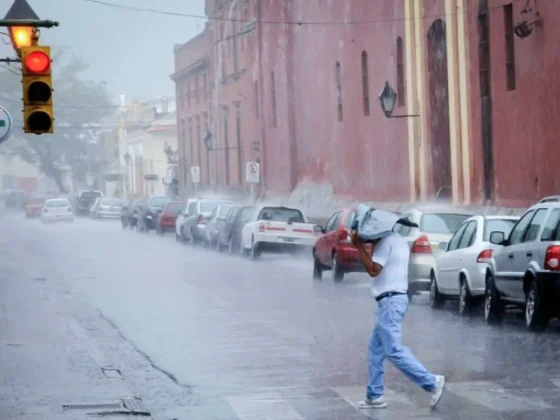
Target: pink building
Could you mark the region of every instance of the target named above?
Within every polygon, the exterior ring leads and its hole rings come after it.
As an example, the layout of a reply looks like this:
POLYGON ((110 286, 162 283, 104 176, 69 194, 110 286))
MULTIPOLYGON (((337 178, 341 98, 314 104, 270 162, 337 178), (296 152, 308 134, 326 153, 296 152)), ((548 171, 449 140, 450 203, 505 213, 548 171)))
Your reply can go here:
MULTIPOLYGON (((380 0, 304 0, 206 0, 206 12, 210 19, 204 33, 176 49, 176 80, 181 87, 193 77, 179 78, 193 62, 205 56, 208 98, 201 106, 209 114, 209 130, 215 140, 205 167, 209 174, 202 181, 234 188, 244 185, 244 163, 253 159, 261 162, 261 182, 268 192, 288 194, 302 181, 331 184, 336 195, 379 201, 410 201, 440 198, 459 204, 494 203, 500 205, 523 206, 544 195, 558 193, 560 182, 554 171, 553 150, 560 127, 555 114, 560 98, 559 53, 553 41, 560 39, 559 6, 553 1, 510 2, 505 0, 380 0), (406 118, 386 118, 380 108, 378 96, 386 81, 398 92, 394 114, 406 118), (525 20, 532 33, 524 38, 514 35, 513 30, 525 20)), ((183 157, 197 163, 197 149, 184 134, 183 157)), ((187 120, 205 111, 186 108, 179 116, 187 120)), ((197 133, 195 144, 202 144, 197 133)))

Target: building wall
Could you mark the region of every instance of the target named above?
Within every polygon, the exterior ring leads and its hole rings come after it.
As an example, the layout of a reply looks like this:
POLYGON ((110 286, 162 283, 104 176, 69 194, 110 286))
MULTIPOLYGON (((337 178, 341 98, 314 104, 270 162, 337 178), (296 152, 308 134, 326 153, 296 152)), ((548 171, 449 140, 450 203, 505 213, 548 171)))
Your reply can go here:
MULTIPOLYGON (((560 129, 560 120, 557 115, 560 104, 560 53, 557 46, 560 35, 560 1, 529 1, 528 4, 538 11, 543 20, 529 37, 522 39, 514 36, 515 89, 509 90, 507 85, 506 56, 506 29, 503 5, 510 3, 503 0, 489 0, 489 27, 492 129, 494 172, 494 203, 509 206, 525 206, 543 196, 557 194, 560 189, 560 179, 557 175, 555 148, 558 144, 558 133, 560 129)), ((488 157, 483 153, 482 140, 482 121, 480 79, 480 55, 478 46, 481 38, 478 18, 481 0, 468 0, 471 84, 473 95, 471 106, 473 126, 473 150, 476 157, 473 163, 473 194, 481 202, 484 198, 484 166, 488 166, 488 157)), ((520 14, 526 2, 513 2, 513 20, 514 24, 526 19, 520 14)), ((535 21, 535 16, 529 13, 528 20, 535 21)))

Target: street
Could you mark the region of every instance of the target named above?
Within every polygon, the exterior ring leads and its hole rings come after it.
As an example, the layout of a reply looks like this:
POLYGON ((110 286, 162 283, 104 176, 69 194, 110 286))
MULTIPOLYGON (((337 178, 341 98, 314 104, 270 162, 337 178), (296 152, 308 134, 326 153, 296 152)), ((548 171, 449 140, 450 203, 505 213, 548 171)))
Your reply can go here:
POLYGON ((0 217, 0 367, 2 374, 0 390, 0 419, 80 419, 96 409, 125 418, 132 412, 118 409, 111 401, 134 398, 154 420, 333 420, 430 418, 435 419, 560 419, 560 325, 556 320, 544 334, 528 334, 518 313, 509 313, 503 327, 484 327, 479 316, 461 320, 454 309, 430 310, 426 295, 414 298, 405 321, 404 342, 430 370, 447 376, 448 386, 436 411, 429 410, 429 397, 387 362, 386 385, 387 410, 360 411, 352 405, 364 397, 367 378, 366 351, 374 320, 375 302, 369 295, 369 278, 362 274, 350 275, 337 285, 327 276, 322 282, 313 282, 311 260, 267 255, 257 262, 177 243, 171 233, 163 237, 122 229, 118 221, 97 221, 78 217, 74 223, 44 224, 37 220, 26 220, 21 213, 7 213, 0 217), (68 404, 88 404, 83 407, 62 407, 68 404))

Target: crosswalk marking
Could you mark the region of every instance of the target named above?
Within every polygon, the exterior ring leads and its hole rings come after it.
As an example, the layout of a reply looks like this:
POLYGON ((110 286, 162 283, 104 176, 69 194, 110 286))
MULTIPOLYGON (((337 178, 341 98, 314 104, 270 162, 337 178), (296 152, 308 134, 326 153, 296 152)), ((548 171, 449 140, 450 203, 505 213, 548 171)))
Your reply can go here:
POLYGON ((288 402, 284 400, 280 394, 276 392, 270 392, 272 393, 245 395, 244 396, 226 397, 226 400, 235 412, 240 420, 305 420, 288 402))
POLYGON ((499 411, 523 411, 551 409, 554 407, 537 398, 528 398, 510 393, 504 388, 496 383, 484 381, 477 381, 475 382, 453 383, 447 383, 447 390, 458 396, 471 402, 492 410, 499 411))

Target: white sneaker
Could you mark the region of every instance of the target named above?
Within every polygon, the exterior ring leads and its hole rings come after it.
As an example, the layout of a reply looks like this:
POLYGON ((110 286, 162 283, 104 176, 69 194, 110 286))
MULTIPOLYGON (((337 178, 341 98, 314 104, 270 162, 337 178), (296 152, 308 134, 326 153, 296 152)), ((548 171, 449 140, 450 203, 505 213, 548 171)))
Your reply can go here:
POLYGON ((445 377, 441 375, 435 375, 435 386, 431 393, 432 394, 431 399, 430 406, 433 410, 439 402, 442 396, 445 386, 446 380, 445 382, 445 377))
POLYGON ((385 401, 383 396, 381 396, 371 400, 373 399, 366 399, 357 403, 358 408, 363 409, 378 409, 385 408, 387 407, 387 403, 385 401))

